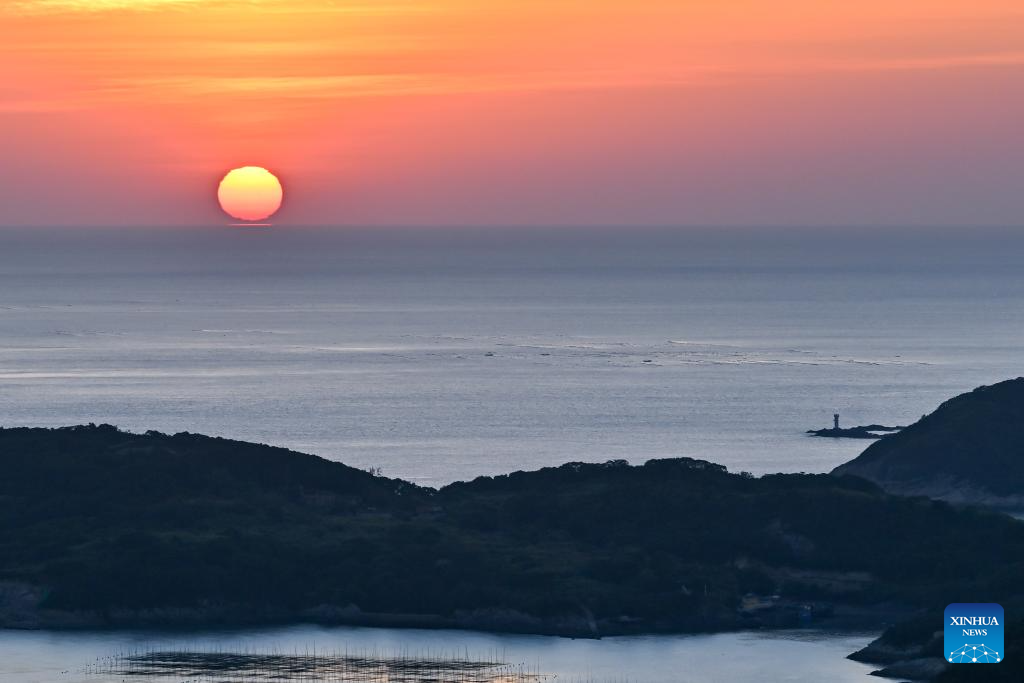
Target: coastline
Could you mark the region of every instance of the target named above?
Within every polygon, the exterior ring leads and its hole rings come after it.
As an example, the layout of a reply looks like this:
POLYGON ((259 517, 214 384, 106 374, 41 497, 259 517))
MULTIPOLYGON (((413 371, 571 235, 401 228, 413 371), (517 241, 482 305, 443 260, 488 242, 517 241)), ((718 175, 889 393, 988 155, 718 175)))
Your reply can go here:
POLYGON ((878 667, 871 674, 885 678, 910 678, 916 680, 929 680, 946 668, 940 658, 928 657, 928 644, 913 643, 902 646, 893 646, 883 641, 888 627, 905 620, 914 612, 891 605, 878 605, 870 607, 837 606, 833 615, 816 623, 800 626, 791 624, 739 624, 717 628, 687 628, 679 624, 640 624, 630 620, 597 620, 585 616, 544 619, 509 610, 478 610, 447 617, 441 615, 368 613, 351 606, 342 608, 325 606, 290 613, 266 609, 211 607, 205 608, 87 611, 65 611, 41 609, 15 614, 0 608, 0 632, 31 631, 58 633, 111 633, 141 630, 172 634, 186 634, 272 628, 329 627, 355 627, 404 631, 444 631, 593 640, 618 637, 677 636, 681 637, 735 634, 830 634, 839 636, 873 634, 867 646, 846 655, 849 660, 878 667))
POLYGON ((293 611, 255 606, 210 606, 206 607, 86 610, 59 610, 40 607, 38 601, 44 594, 39 588, 0 582, 0 630, 95 631, 146 628, 168 629, 255 628, 304 625, 368 627, 402 629, 463 630, 493 633, 600 639, 606 637, 656 635, 691 635, 742 632, 770 632, 796 629, 844 632, 881 632, 888 626, 912 615, 915 610, 890 604, 871 606, 836 605, 828 617, 804 624, 783 617, 721 621, 715 624, 684 619, 654 622, 622 617, 616 619, 596 618, 584 609, 577 615, 540 617, 509 609, 461 610, 452 615, 366 612, 352 605, 343 607, 327 605, 293 611))

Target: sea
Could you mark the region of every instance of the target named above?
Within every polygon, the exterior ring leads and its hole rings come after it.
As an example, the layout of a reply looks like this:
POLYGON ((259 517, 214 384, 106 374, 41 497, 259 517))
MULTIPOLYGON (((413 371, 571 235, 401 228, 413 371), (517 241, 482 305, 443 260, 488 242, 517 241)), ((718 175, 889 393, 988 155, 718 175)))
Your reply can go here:
POLYGON ((1021 374, 1024 363, 1024 231, 1011 229, 837 228, 247 228, 213 226, 204 228, 0 229, 0 426, 42 426, 109 423, 131 431, 195 432, 288 447, 428 486, 569 462, 693 457, 749 472, 825 472, 858 454, 866 442, 809 437, 805 430, 830 426, 837 412, 843 425, 912 423, 953 395, 1021 374))
MULTIPOLYGON (((1024 366, 1024 231, 1006 228, 559 228, 239 227, 0 229, 0 427, 111 423, 129 431, 195 432, 292 448, 427 486, 571 462, 689 457, 718 462, 737 472, 826 472, 860 453, 866 442, 810 437, 805 430, 830 426, 835 412, 843 425, 911 423, 954 395, 1021 374, 1024 366)), ((352 652, 501 652, 496 659, 569 682, 862 681, 872 668, 844 659, 876 634, 796 632, 614 638, 597 641, 474 633, 296 627, 244 632, 0 632, 0 682, 228 680, 216 671, 133 672, 109 666, 137 652, 249 653, 352 652)), ((246 681, 276 675, 273 668, 246 673, 246 681)))

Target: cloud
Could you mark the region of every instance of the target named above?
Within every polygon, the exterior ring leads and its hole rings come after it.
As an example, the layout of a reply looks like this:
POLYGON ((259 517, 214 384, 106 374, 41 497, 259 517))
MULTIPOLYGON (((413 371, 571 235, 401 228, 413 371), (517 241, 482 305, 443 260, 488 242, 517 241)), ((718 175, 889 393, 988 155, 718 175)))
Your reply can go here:
POLYGON ((380 14, 398 11, 409 12, 423 10, 413 3, 383 2, 376 3, 370 2, 358 3, 352 2, 288 3, 281 0, 4 0, 4 4, 0 9, 0 15, 4 12, 29 15, 37 14, 125 12, 148 12, 178 9, 203 8, 224 8, 257 9, 262 12, 278 12, 292 14, 307 12, 345 14, 380 14))
POLYGON ((1005 52, 922 57, 904 57, 898 58, 853 60, 821 63, 817 68, 826 71, 920 71, 992 66, 991 67, 1024 65, 1024 52, 1005 52))
POLYGON ((176 7, 184 7, 202 4, 209 4, 210 0, 8 0, 8 11, 26 14, 39 14, 74 11, 81 12, 100 12, 118 10, 130 10, 139 11, 168 9, 176 7))
MULTIPOLYGON (((793 76, 810 74, 927 71, 986 67, 1024 67, 1024 52, 1001 53, 930 57, 768 63, 745 67, 718 65, 694 65, 690 67, 642 70, 612 69, 540 70, 502 73, 410 72, 327 75, 252 76, 223 76, 198 73, 156 77, 138 76, 101 78, 89 88, 49 97, 36 93, 0 99, 0 112, 33 112, 65 111, 116 105, 173 106, 217 97, 230 101, 276 100, 317 102, 355 98, 398 97, 540 91, 687 87, 759 76, 793 76)), ((242 47, 243 52, 303 50, 299 44, 277 43, 261 47, 257 44, 242 47)))
MULTIPOLYGON (((552 17, 529 14, 506 32, 491 13, 463 0, 418 1, 242 0, 0 0, 0 7, 29 14, 9 22, 14 28, 0 51, 8 66, 0 92, 0 113, 45 112, 110 107, 172 107, 219 99, 223 103, 282 100, 282 108, 344 99, 635 88, 679 88, 722 83, 729 85, 764 76, 783 78, 818 74, 873 73, 1019 67, 1024 64, 1024 52, 987 45, 956 46, 934 41, 916 47, 887 40, 865 52, 860 32, 835 41, 830 49, 803 50, 793 37, 782 48, 745 34, 729 42, 718 41, 711 47, 655 31, 651 40, 636 40, 636 34, 599 22, 590 27, 567 21, 552 29, 552 17), (93 14, 121 10, 165 12, 166 18, 128 13, 110 17, 93 14)), ((519 16, 519 4, 495 2, 511 18, 519 16)), ((577 9, 568 17, 582 18, 601 14, 577 9)), ((651 29, 641 11, 638 27, 651 29)), ((534 0, 521 0, 536 10, 534 0)))

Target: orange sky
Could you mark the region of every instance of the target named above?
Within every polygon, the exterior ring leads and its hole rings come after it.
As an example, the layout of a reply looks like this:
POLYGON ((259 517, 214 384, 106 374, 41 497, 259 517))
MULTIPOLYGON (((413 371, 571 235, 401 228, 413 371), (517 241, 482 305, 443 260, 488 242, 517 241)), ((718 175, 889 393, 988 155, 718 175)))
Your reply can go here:
POLYGON ((279 223, 369 224, 751 224, 1019 223, 1023 215, 1024 7, 1018 0, 842 0, 3 0, 0 17, 0 224, 215 224, 223 219, 216 206, 216 182, 232 167, 252 164, 271 168, 287 186, 279 223))

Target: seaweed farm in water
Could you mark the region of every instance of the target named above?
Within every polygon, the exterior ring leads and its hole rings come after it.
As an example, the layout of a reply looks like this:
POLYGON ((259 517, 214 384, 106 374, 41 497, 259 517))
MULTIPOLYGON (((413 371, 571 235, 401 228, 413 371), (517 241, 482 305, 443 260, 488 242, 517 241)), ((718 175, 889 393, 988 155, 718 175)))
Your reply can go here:
POLYGON ((509 664, 496 655, 477 658, 439 653, 416 653, 382 654, 375 651, 353 653, 345 651, 306 651, 287 654, 275 652, 236 652, 169 650, 138 650, 102 658, 87 668, 86 673, 119 680, 172 680, 176 683, 243 683, 265 681, 324 683, 541 683, 551 678, 524 664, 509 664))

